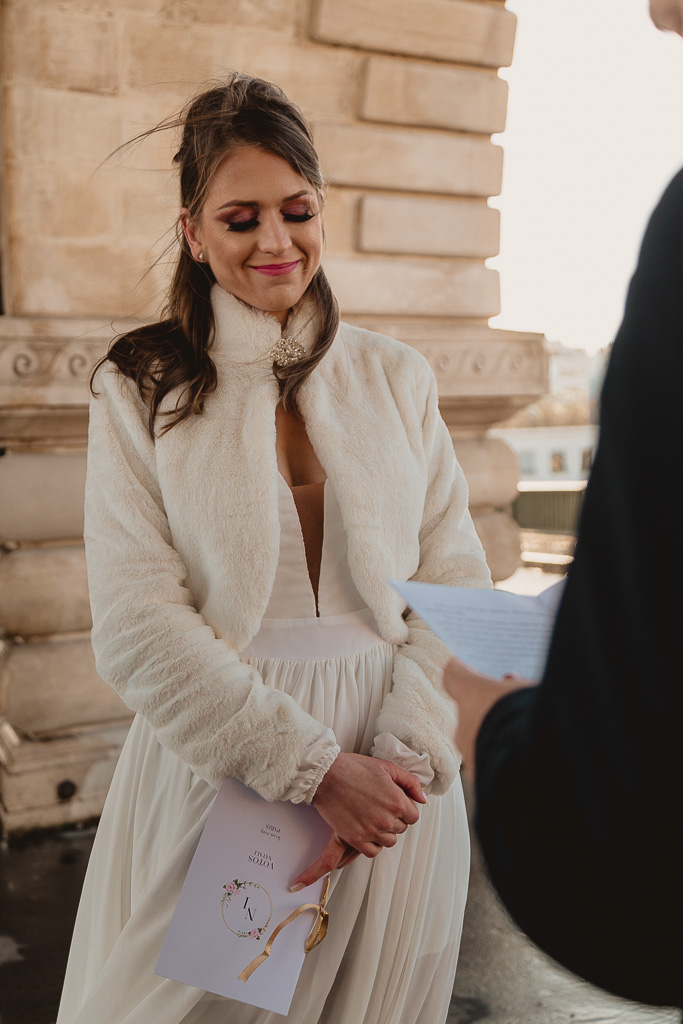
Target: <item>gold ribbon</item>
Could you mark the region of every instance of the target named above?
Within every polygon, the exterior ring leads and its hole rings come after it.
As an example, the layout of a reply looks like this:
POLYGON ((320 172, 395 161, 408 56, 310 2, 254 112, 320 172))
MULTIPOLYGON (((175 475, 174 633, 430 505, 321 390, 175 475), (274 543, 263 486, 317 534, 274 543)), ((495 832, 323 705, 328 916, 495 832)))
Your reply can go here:
POLYGON ((270 955, 273 942, 281 931, 290 923, 296 919, 304 912, 308 910, 314 910, 318 912, 314 925, 305 942, 305 954, 307 954, 324 939, 328 929, 329 915, 325 908, 327 900, 330 880, 328 875, 320 904, 308 903, 301 906, 294 911, 274 929, 262 953, 257 956, 237 977, 245 982, 254 972, 270 955))

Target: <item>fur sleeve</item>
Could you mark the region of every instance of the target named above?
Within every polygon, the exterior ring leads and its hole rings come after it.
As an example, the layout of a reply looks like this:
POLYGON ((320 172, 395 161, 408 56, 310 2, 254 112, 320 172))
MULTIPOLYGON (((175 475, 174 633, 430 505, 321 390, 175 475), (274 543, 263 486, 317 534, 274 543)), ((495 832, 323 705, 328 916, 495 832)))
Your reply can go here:
MULTIPOLYGON (((439 412, 436 382, 428 367, 428 394, 423 429, 423 440, 428 469, 428 483, 420 534, 420 559, 418 569, 412 578, 417 581, 477 588, 490 588, 492 584, 483 549, 475 530, 468 508, 468 492, 465 477, 456 459, 450 434, 439 412)), ((418 754, 428 753, 435 775, 432 792, 439 794, 447 791, 459 771, 459 760, 453 741, 458 706, 445 694, 442 685, 442 669, 450 654, 448 647, 411 611, 406 617, 409 633, 407 641, 399 646, 394 661, 392 691, 386 696, 377 721, 376 733, 391 733, 418 754)))
POLYGON ((240 661, 237 653, 218 637, 193 606, 193 597, 185 585, 186 567, 173 545, 155 468, 155 446, 147 431, 146 414, 131 382, 112 368, 107 367, 96 376, 96 396, 91 403, 85 514, 85 535, 88 575, 93 621, 92 641, 99 675, 118 692, 128 707, 146 718, 161 742, 215 788, 225 776, 236 778, 268 800, 279 799, 297 772, 301 754, 325 729, 289 696, 265 685, 256 670, 240 661))

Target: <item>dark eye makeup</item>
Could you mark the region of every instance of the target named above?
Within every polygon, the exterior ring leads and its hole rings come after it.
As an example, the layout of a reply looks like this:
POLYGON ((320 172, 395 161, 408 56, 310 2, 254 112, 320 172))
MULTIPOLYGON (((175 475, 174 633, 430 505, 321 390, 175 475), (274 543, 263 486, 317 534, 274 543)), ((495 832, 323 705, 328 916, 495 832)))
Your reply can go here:
MULTIPOLYGON (((228 230, 240 232, 251 230, 259 224, 258 218, 254 217, 247 220, 236 220, 227 222, 228 230)), ((302 223, 310 220, 317 214, 310 212, 300 214, 288 213, 283 213, 283 219, 288 222, 302 223)))

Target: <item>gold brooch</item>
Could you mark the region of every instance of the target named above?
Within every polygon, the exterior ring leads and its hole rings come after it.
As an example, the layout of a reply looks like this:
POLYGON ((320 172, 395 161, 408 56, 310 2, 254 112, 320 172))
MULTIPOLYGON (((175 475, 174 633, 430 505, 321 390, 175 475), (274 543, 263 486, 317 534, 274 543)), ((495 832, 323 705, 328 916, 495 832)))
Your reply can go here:
POLYGON ((274 347, 271 352, 271 357, 277 366, 282 367, 290 365, 303 359, 305 355, 305 351, 301 344, 292 338, 282 337, 274 347))

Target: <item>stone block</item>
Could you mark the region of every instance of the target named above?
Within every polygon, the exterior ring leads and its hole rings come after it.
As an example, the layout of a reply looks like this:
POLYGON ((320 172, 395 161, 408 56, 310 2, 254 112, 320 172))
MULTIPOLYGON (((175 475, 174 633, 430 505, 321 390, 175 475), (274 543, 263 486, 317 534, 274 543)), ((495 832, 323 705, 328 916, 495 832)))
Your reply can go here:
POLYGON ((45 642, 32 642, 12 647, 3 671, 4 714, 17 731, 37 735, 63 732, 76 726, 124 719, 130 714, 116 693, 100 679, 96 672, 89 634, 56 638, 45 642))
POLYGON ((43 235, 53 237, 90 239, 110 232, 120 220, 121 212, 114 190, 109 188, 106 178, 79 167, 60 166, 58 175, 46 174, 43 167, 11 165, 6 170, 6 188, 9 199, 7 217, 8 227, 13 236, 37 237, 43 235))
POLYGON ((222 0, 189 0, 188 6, 193 20, 202 23, 212 23, 224 26, 253 26, 269 30, 275 26, 284 40, 293 35, 297 24, 298 4, 289 0, 222 0))
POLYGON ((113 94, 118 87, 119 49, 119 38, 118 27, 114 19, 105 17, 55 9, 48 9, 41 12, 37 69, 39 82, 62 89, 113 94))
POLYGON ((426 192, 432 192, 487 197, 499 194, 502 180, 502 149, 482 138, 418 130, 348 125, 317 124, 314 133, 323 172, 332 184, 426 192))
POLYGON ((13 550, 0 557, 0 624, 7 633, 24 637, 62 632, 70 632, 90 629, 91 622, 84 549, 82 545, 39 546, 13 550))
POLYGON ((325 267, 343 313, 360 314, 366 313, 420 316, 445 316, 482 318, 496 315, 499 311, 499 283, 497 273, 477 263, 437 260, 413 260, 394 258, 359 259, 333 257, 325 260, 325 267))
POLYGON ((361 251, 386 253, 485 258, 498 254, 500 221, 499 211, 489 207, 482 201, 450 200, 372 195, 362 198, 359 242, 361 251))
POLYGON ((0 458, 0 492, 11 497, 11 501, 0 502, 0 539, 18 542, 79 538, 83 535, 83 508, 86 460, 85 452, 45 453, 10 453, 0 458))
POLYGON ((468 482, 470 506, 475 507, 489 506, 495 508, 510 505, 517 495, 517 484, 519 476, 519 468, 515 454, 509 446, 498 439, 486 437, 455 437, 454 444, 456 455, 468 482))
POLYGON ((35 239, 13 239, 10 244, 12 271, 9 297, 14 315, 37 316, 145 317, 154 315, 160 298, 158 277, 146 274, 155 257, 143 242, 131 237, 129 244, 118 242, 86 242, 45 238, 37 245, 35 239))
POLYGON ((336 117, 355 120, 357 109, 357 89, 363 57, 355 51, 282 41, 264 42, 261 33, 243 31, 241 35, 244 54, 239 69, 277 84, 300 106, 307 118, 336 117))
POLYGON ((494 582, 506 579, 514 573, 521 564, 521 548, 519 527, 510 514, 503 511, 477 511, 476 507, 472 507, 474 524, 485 551, 487 561, 494 582))
POLYGON ((317 0, 313 8, 310 31, 313 38, 319 41, 370 50, 497 68, 511 64, 516 25, 515 15, 500 5, 472 0, 422 0, 418 5, 412 0, 346 0, 317 0))
POLYGON ((385 57, 371 57, 367 61, 359 116, 368 120, 489 134, 503 131, 506 119, 508 86, 506 81, 489 72, 471 69, 426 64, 385 57))
POLYGON ((129 727, 128 722, 94 729, 74 730, 71 735, 57 738, 51 737, 43 741, 23 739, 10 764, 0 765, 0 820, 7 831, 51 827, 100 815, 120 751, 129 727), (73 796, 66 800, 60 796, 59 785, 68 781, 74 785, 73 796))
POLYGON ((58 90, 20 82, 7 88, 5 152, 8 163, 19 163, 24 173, 31 174, 30 167, 37 164, 42 165, 37 173, 44 174, 46 164, 52 169, 56 165, 69 165, 80 170, 86 176, 94 171, 124 139, 122 135, 122 103, 114 97, 58 90))
POLYGON ((118 192, 119 198, 118 208, 120 221, 120 229, 151 246, 158 242, 168 245, 175 236, 175 226, 180 210, 180 201, 177 178, 166 170, 152 171, 127 167, 114 170, 118 173, 107 174, 109 179, 114 178, 112 191, 118 192))
MULTIPOLYGON (((126 50, 128 54, 126 81, 133 88, 151 90, 166 104, 166 116, 183 106, 189 97, 211 80, 221 80, 232 70, 240 70, 276 83, 300 106, 308 117, 334 116, 355 117, 358 101, 356 84, 359 80, 362 57, 357 51, 325 48, 282 38, 278 31, 245 25, 193 23, 189 25, 165 25, 162 34, 148 20, 130 21, 127 35, 126 50), (179 66, 182 59, 183 74, 175 81, 170 79, 168 67, 179 66)), ((255 12, 259 5, 251 4, 255 12)))
POLYGON ((357 251, 358 239, 359 205, 360 191, 351 189, 331 187, 326 197, 324 211, 324 227, 327 251, 336 256, 341 255, 355 255, 357 251))

